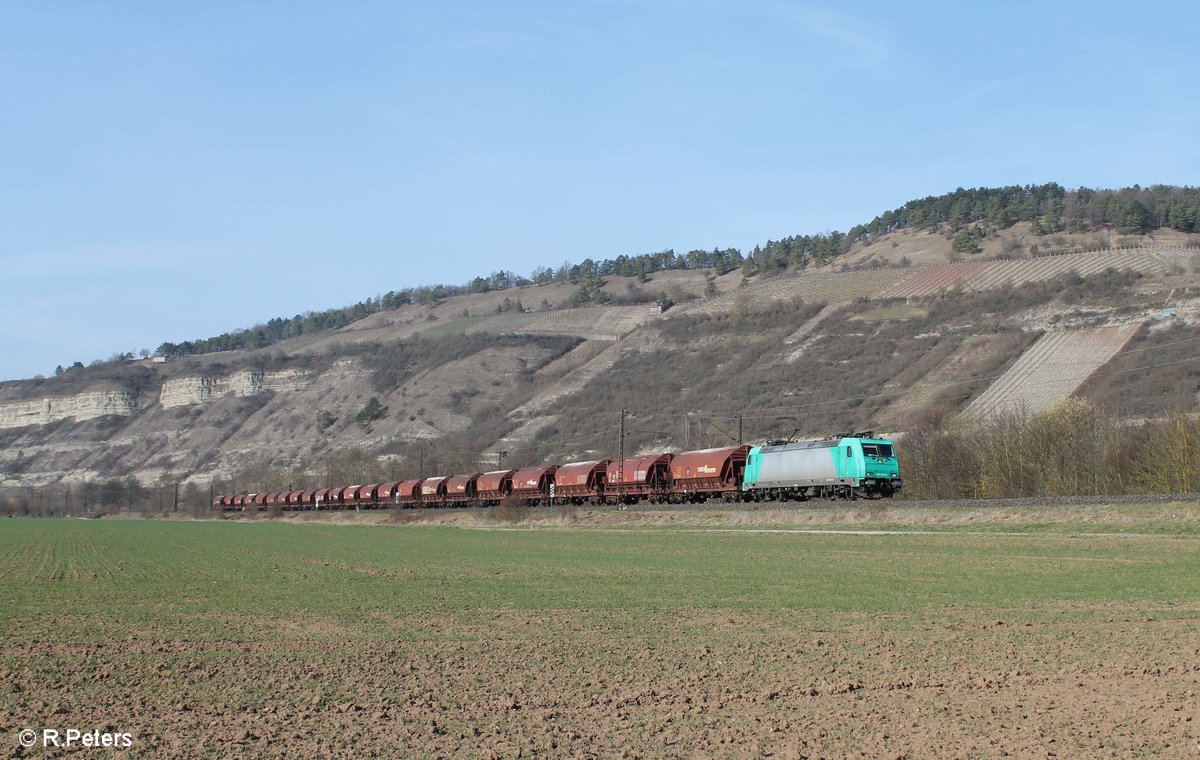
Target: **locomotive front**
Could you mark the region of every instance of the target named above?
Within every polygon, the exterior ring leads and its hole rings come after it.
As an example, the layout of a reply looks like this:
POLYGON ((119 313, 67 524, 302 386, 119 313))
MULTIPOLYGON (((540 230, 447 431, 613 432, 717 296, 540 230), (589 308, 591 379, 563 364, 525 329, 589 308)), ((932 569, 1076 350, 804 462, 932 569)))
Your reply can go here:
POLYGON ((875 494, 885 497, 890 497, 903 486, 894 446, 891 441, 882 439, 843 439, 846 444, 856 440, 862 456, 857 459, 861 464, 861 481, 863 489, 869 494, 875 494))

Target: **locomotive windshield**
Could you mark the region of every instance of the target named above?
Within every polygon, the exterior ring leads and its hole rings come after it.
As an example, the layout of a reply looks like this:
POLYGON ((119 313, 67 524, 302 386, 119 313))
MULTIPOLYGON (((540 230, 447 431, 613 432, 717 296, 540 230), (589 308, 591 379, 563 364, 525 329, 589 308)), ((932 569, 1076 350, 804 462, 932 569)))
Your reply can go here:
POLYGON ((863 443, 862 446, 865 456, 869 456, 894 457, 893 445, 889 444, 863 443))

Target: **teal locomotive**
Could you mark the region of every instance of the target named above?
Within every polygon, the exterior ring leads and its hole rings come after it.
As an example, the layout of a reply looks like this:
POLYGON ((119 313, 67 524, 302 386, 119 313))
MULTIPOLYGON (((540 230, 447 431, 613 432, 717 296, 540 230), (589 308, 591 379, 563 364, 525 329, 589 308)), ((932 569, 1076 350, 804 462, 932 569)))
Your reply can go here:
POLYGON ((805 500, 811 498, 881 498, 893 496, 902 486, 894 445, 890 440, 875 438, 873 431, 822 440, 798 442, 775 442, 749 449, 743 476, 742 489, 744 495, 756 501, 773 500, 805 500))

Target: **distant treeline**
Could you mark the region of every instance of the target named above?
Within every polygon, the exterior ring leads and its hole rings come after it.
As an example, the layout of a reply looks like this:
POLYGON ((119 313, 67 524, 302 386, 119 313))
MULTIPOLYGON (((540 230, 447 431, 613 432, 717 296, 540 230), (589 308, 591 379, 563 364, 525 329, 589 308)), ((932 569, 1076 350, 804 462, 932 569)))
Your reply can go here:
POLYGON ((162 513, 171 512, 202 516, 210 514, 211 495, 209 491, 200 489, 195 483, 182 484, 164 481, 152 486, 145 486, 132 476, 75 483, 60 483, 34 488, 0 487, 0 515, 11 516, 63 517, 68 516, 97 516, 109 513, 123 512, 162 513))
POLYGON ((435 285, 401 289, 345 307, 300 314, 208 338, 159 345, 156 353, 169 358, 244 348, 263 348, 285 339, 339 328, 374 313, 413 304, 433 304, 452 296, 504 290, 527 285, 568 282, 580 286, 563 306, 607 302, 607 297, 600 289, 606 276, 634 277, 644 282, 656 271, 685 269, 714 269, 720 275, 741 268, 745 278, 828 264, 857 242, 867 242, 902 229, 942 230, 953 236, 953 248, 960 253, 974 253, 985 236, 1020 222, 1031 222, 1034 233, 1079 232, 1111 227, 1125 234, 1142 234, 1159 227, 1200 233, 1200 189, 1160 185, 1113 190, 1067 189, 1054 184, 965 189, 910 202, 844 234, 836 231, 825 234, 792 236, 758 245, 747 255, 735 248, 690 251, 681 255, 672 250, 596 261, 589 258, 577 264, 564 263, 556 268, 538 267, 527 277, 502 270, 461 285, 435 285))
POLYGON ((736 249, 715 249, 711 251, 694 250, 680 256, 671 250, 636 256, 621 256, 596 262, 589 258, 578 264, 564 263, 556 269, 538 266, 528 278, 503 269, 486 277, 480 276, 463 285, 435 285, 401 289, 345 307, 318 312, 308 312, 288 318, 276 318, 254 327, 225 333, 211 338, 161 344, 155 353, 169 358, 246 348, 263 348, 285 339, 339 328, 377 312, 397 309, 410 304, 426 305, 435 304, 451 296, 498 291, 534 284, 569 283, 580 286, 566 304, 574 305, 605 300, 597 295, 604 276, 623 276, 636 277, 644 281, 655 272, 671 269, 715 269, 722 275, 743 265, 743 255, 736 249))
POLYGON ((1190 233, 1200 231, 1200 188, 1159 185, 1143 188, 1137 185, 1119 190, 1095 190, 1084 188, 1069 192, 1055 182, 1042 185, 1012 186, 997 188, 958 189, 952 193, 911 201, 900 208, 882 214, 867 224, 855 226, 847 235, 849 242, 868 242, 883 235, 907 228, 927 230, 944 228, 952 234, 971 224, 984 224, 994 229, 1005 229, 1019 222, 1031 222, 1036 235, 1060 232, 1083 232, 1111 226, 1122 234, 1144 234, 1159 228, 1168 228, 1190 233))

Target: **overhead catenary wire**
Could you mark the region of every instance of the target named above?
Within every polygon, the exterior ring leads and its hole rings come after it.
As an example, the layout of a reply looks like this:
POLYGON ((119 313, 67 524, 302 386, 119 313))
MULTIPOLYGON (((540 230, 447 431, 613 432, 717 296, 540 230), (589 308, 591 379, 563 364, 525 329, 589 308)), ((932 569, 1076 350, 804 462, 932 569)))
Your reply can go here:
MULTIPOLYGON (((942 389, 974 384, 987 381, 997 380, 1006 374, 1007 370, 997 374, 962 380, 894 391, 887 391, 863 395, 786 405, 744 409, 744 419, 755 419, 763 417, 752 417, 751 413, 760 412, 793 410, 881 398, 900 397, 931 392, 942 389)), ((736 419, 739 413, 721 412, 706 410, 697 410, 689 412, 653 412, 648 415, 672 417, 707 417, 715 419, 736 419)), ((1183 359, 1124 369, 1107 371, 1099 370, 1089 374, 1088 377, 1122 374, 1130 372, 1184 363, 1200 359, 1200 354, 1183 359)), ((1163 346, 1200 340, 1197 338, 1115 353, 1110 359, 1122 355, 1159 348, 1163 346)))
MULTIPOLYGON (((739 416, 745 421, 779 419, 790 417, 806 417, 855 411, 862 406, 860 402, 874 399, 929 396, 940 400, 953 401, 969 398, 976 391, 938 396, 939 391, 996 380, 1007 373, 1001 373, 963 380, 898 390, 783 406, 746 408, 740 413, 698 410, 687 412, 630 412, 629 417, 643 423, 659 418, 688 418, 701 420, 736 420, 739 416), (842 405, 830 408, 834 404, 842 405)), ((615 420, 611 427, 604 427, 594 432, 566 439, 559 439, 507 447, 511 457, 518 452, 533 453, 571 447, 590 442, 607 437, 615 450, 618 437, 618 424, 615 420)), ((1120 369, 1098 370, 1087 376, 1092 377, 1125 374, 1200 360, 1199 354, 1186 358, 1120 369)), ((1144 347, 1129 349, 1114 353, 1111 358, 1173 346, 1197 342, 1200 338, 1189 338, 1144 347)), ((655 425, 655 429, 632 427, 626 430, 626 437, 649 434, 667 436, 674 434, 655 425)), ((441 453, 476 457, 481 452, 442 450, 441 453)), ((729 433, 721 429, 722 434, 728 438, 729 433)))
MULTIPOLYGON (((861 402, 869 399, 930 395, 934 397, 942 390, 994 380, 1006 373, 903 390, 779 407, 762 407, 735 414, 698 411, 690 412, 654 412, 630 413, 630 417, 644 424, 658 418, 689 418, 707 422, 727 438, 730 434, 713 423, 712 419, 731 420, 757 420, 784 419, 855 411, 861 407, 861 402), (798 409, 811 411, 796 411, 791 414, 770 413, 798 409), (828 404, 844 404, 837 408, 828 408, 828 404), (810 409, 816 406, 827 407, 819 409, 810 409)), ((509 447, 510 457, 517 452, 528 452, 535 456, 540 451, 547 452, 597 440, 602 448, 620 437, 619 426, 615 421, 612 426, 604 426, 588 434, 567 439, 554 440, 509 447)), ((1183 364, 1200 360, 1200 354, 1185 358, 1130 367, 1095 371, 1087 377, 1118 375, 1183 364)), ((1111 358, 1172 346, 1200 341, 1199 337, 1115 352, 1111 358)), ((671 436, 672 432, 655 425, 624 430, 626 436, 642 435, 671 436)), ((441 449, 438 453, 468 457, 480 457, 481 451, 460 451, 441 449)), ((954 401, 968 398, 976 392, 972 389, 961 393, 941 396, 941 400, 954 401)))
MULTIPOLYGON (((888 392, 781 407, 765 407, 743 411, 740 415, 743 420, 765 420, 799 416, 803 417, 855 411, 861 404, 845 405, 870 399, 933 394, 940 390, 984 382, 1002 377, 1004 373, 995 375, 901 391, 888 392), (775 414, 770 412, 804 409, 838 403, 844 405, 840 407, 798 412, 790 414, 775 414)), ((633 415, 638 419, 646 421, 656 418, 683 418, 733 420, 738 418, 740 414, 695 411, 691 412, 646 412, 633 415)), ((1182 359, 1127 368, 1093 372, 1088 377, 1122 374, 1181 364, 1200 359, 1198 355, 1182 359)), ((616 435, 615 431, 602 431, 579 438, 547 442, 514 449, 535 451, 565 447, 604 435, 616 435)), ((942 400, 953 401, 968 398, 974 394, 974 390, 964 393, 942 396, 942 400)), ((669 436, 669 431, 629 430, 626 435, 637 433, 653 433, 669 436)), ((1147 349, 1133 349, 1113 354, 1114 358, 1119 355, 1139 352, 1147 349)), ((1148 348, 1158 348, 1162 346, 1189 342, 1200 339, 1188 339, 1148 348)))
MULTIPOLYGON (((1115 375, 1156 368, 1181 364, 1198 360, 1200 356, 1195 356, 1184 359, 1104 372, 1098 371, 1091 373, 1088 377, 1115 375)), ((971 384, 984 380, 994 380, 1003 375, 991 377, 985 377, 974 380, 943 384, 930 389, 919 389, 906 392, 900 395, 918 397, 928 391, 949 387, 971 384)), ((898 395, 894 393, 882 393, 859 397, 853 397, 844 400, 849 401, 868 400, 876 398, 883 398, 898 395)), ((840 409, 800 412, 802 416, 807 416, 835 411, 851 411, 858 407, 851 406, 840 409)), ((753 416, 747 414, 744 419, 778 418, 779 415, 753 416)), ((945 396, 946 400, 970 397, 974 391, 956 396, 945 396)), ((737 415, 733 415, 725 418, 730 419, 737 415)), ((757 411, 769 411, 767 408, 757 411)))

